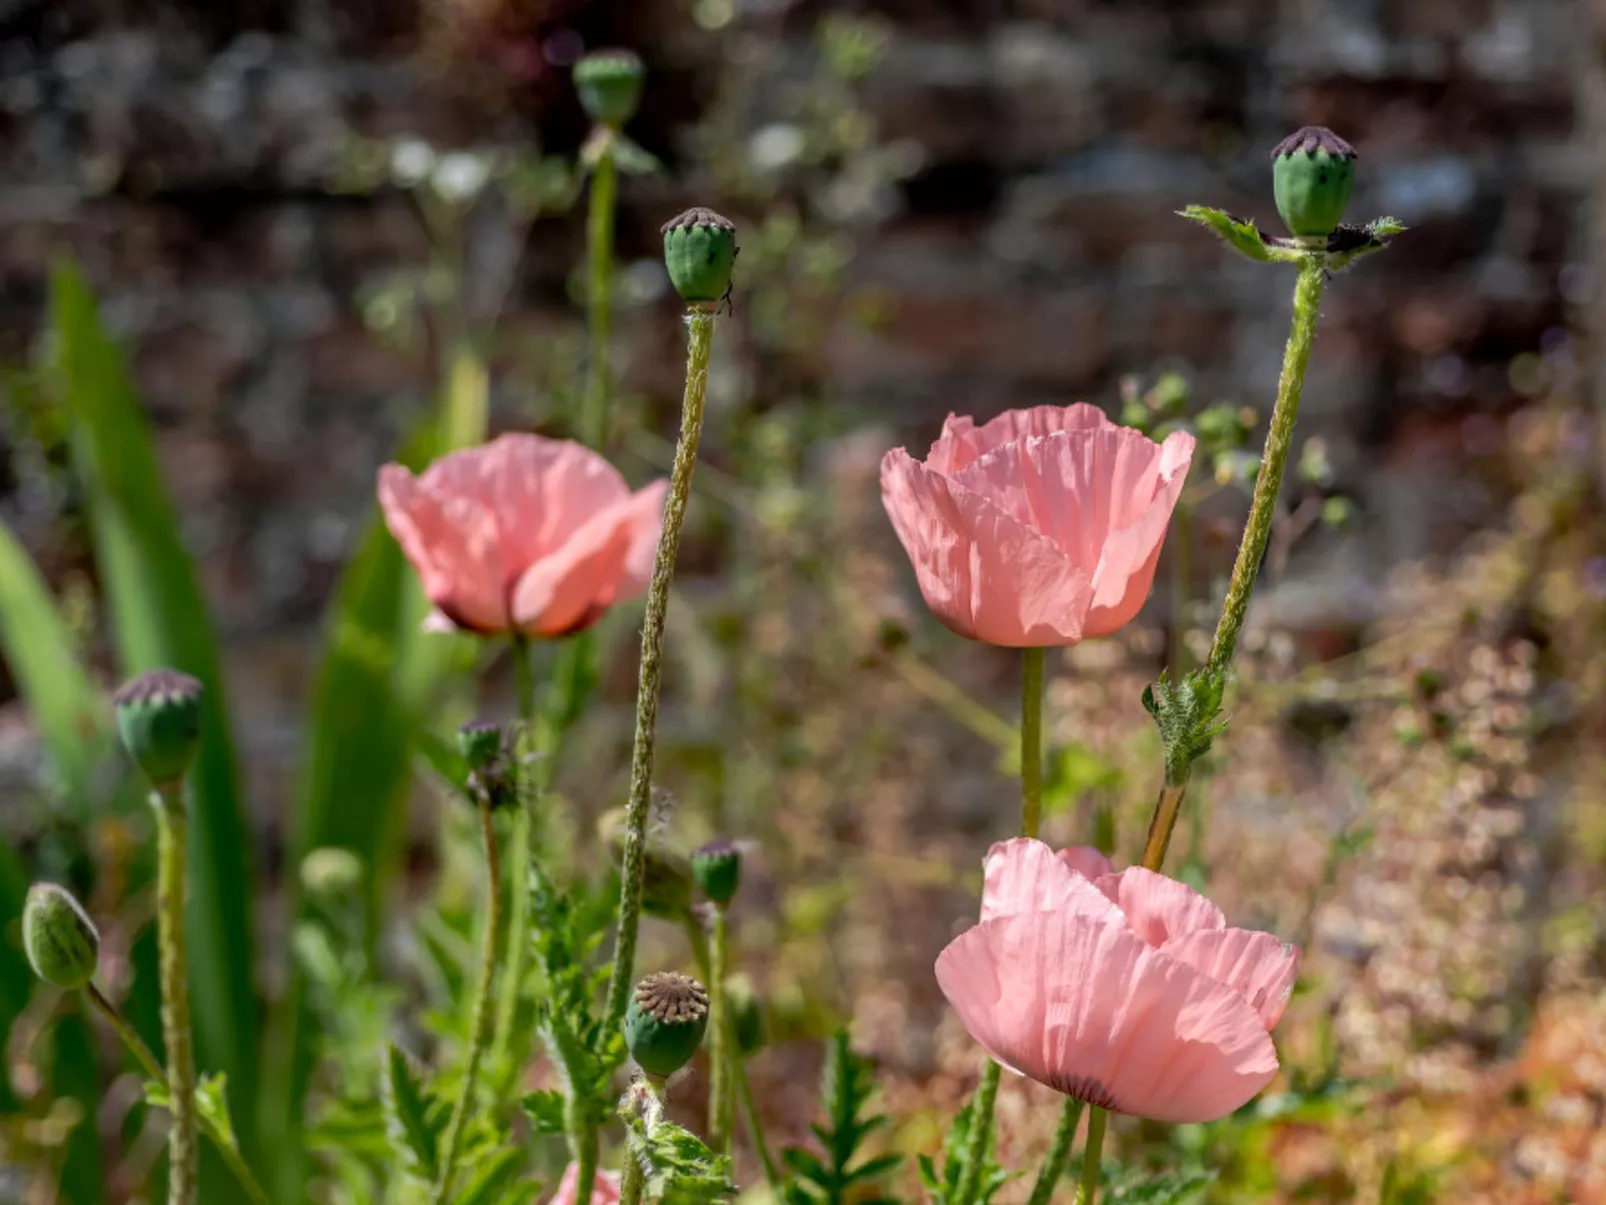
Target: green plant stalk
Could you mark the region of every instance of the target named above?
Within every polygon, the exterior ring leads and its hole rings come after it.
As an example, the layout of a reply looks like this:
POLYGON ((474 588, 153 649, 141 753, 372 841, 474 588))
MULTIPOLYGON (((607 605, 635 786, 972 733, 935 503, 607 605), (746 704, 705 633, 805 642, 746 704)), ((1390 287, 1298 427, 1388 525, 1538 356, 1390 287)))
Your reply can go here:
POLYGON ((728 997, 725 987, 729 953, 729 918, 727 904, 716 903, 714 907, 709 984, 709 1028, 711 1079, 708 1107, 709 1146, 717 1154, 729 1154, 733 1110, 731 1106, 731 1061, 734 1056, 734 1045, 730 1031, 728 997))
POLYGON ((587 445, 600 451, 605 448, 608 437, 611 384, 610 358, 612 281, 613 275, 615 217, 617 189, 617 168, 611 142, 601 150, 592 172, 587 225, 588 273, 588 311, 590 356, 580 435, 587 445))
POLYGON ((745 1066, 745 1060, 738 1052, 733 1059, 735 1087, 743 1110, 750 1139, 763 1167, 766 1182, 775 1200, 781 1200, 782 1177, 769 1148, 756 1100, 745 1066))
MULTIPOLYGON (((506 1067, 519 1000, 523 988, 528 950, 529 906, 527 885, 536 831, 531 811, 537 804, 536 798, 528 798, 514 814, 509 849, 508 881, 511 885, 511 913, 508 926, 508 945, 497 1008, 490 1060, 493 1074, 501 1074, 506 1067)), ((533 723, 535 716, 535 686, 527 637, 514 633, 511 643, 519 719, 527 724, 533 723)), ((542 772, 537 762, 536 774, 542 772)))
MULTIPOLYGON (((1292 444, 1306 372, 1315 338, 1326 277, 1326 260, 1319 252, 1301 257, 1294 293, 1292 320, 1274 407, 1247 520, 1209 657, 1208 669, 1223 675, 1230 667, 1256 579, 1274 524, 1276 504, 1292 444)), ((1161 867, 1186 793, 1191 766, 1186 762, 1168 769, 1165 783, 1159 794, 1144 849, 1142 865, 1157 872, 1161 867)))
POLYGON ((188 823, 181 781, 157 787, 151 797, 158 828, 158 931, 163 1037, 168 1058, 167 1081, 171 1112, 168 1205, 195 1205, 197 1198, 197 1142, 196 1075, 192 1045, 189 1003, 187 946, 184 917, 188 823))
POLYGON ((701 433, 715 318, 715 303, 690 303, 687 313, 689 340, 681 429, 672 470, 662 532, 646 601, 639 674, 634 745, 626 813, 617 941, 604 1021, 606 1032, 616 1031, 623 1022, 631 988, 643 890, 645 855, 667 606, 701 433))
POLYGON ((1088 1134, 1084 1150, 1082 1173, 1075 1205, 1093 1205, 1099 1184, 1103 1143, 1108 1115, 1106 1110, 1093 1105, 1090 1110, 1088 1134))
POLYGON ((1189 670, 1190 654, 1187 646, 1188 610, 1192 600, 1192 532, 1193 504, 1185 498, 1180 498, 1173 519, 1172 527, 1175 535, 1173 540, 1170 583, 1171 623, 1171 662, 1173 675, 1180 680, 1189 670))
POLYGON ((503 914, 500 854, 489 799, 480 799, 478 805, 485 850, 487 877, 487 911, 481 967, 473 1007, 469 1053, 459 1097, 453 1110, 442 1142, 439 1178, 432 1196, 433 1205, 444 1205, 450 1198, 462 1134, 473 1103, 481 1066, 492 1038, 492 1018, 491 1001, 495 967, 502 943, 503 914))
POLYGON ((1028 1205, 1050 1205, 1056 1188, 1062 1178, 1084 1106, 1081 1101, 1068 1097, 1063 1104, 1059 1121, 1028 1201, 1028 1205))
POLYGON ((575 1202, 581 1205, 590 1205, 599 1163, 599 1138, 597 1126, 590 1120, 590 1110, 585 1107, 586 1102, 572 1095, 567 1104, 567 1126, 572 1157, 577 1167, 575 1202))
MULTIPOLYGON (((1045 654, 1042 648, 1022 649, 1022 716, 1020 730, 1021 785, 1022 791, 1021 830, 1023 836, 1036 839, 1040 830, 1042 795, 1042 726, 1041 719, 1045 654)), ((959 1205, 969 1205, 979 1189, 981 1172, 992 1133, 994 1107, 1001 1074, 1000 1065, 989 1058, 978 1083, 970 1130, 962 1157, 963 1163, 957 1198, 959 1205)))
MULTIPOLYGON (((168 1077, 154 1054, 116 1008, 92 982, 83 989, 88 1000, 101 1014, 121 1040, 149 1079, 164 1084, 168 1077)), ((253 1205, 269 1205, 269 1199, 234 1144, 227 1140, 210 1118, 197 1110, 198 1129, 212 1141, 253 1205)))
MULTIPOLYGON (((619 1205, 640 1205, 646 1178, 645 1170, 640 1159, 627 1148, 622 1169, 620 1186, 619 1205)), ((577 1194, 575 1202, 589 1205, 588 1201, 577 1194)))

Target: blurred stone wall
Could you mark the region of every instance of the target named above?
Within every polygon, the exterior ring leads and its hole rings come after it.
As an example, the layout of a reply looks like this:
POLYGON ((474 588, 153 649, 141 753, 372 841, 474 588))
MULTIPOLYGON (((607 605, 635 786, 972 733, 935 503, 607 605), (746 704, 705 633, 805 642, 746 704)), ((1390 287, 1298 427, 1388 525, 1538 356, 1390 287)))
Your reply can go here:
MULTIPOLYGON (((1183 367, 1205 395, 1265 405, 1273 391, 1286 326, 1288 275, 1236 260, 1173 211, 1199 201, 1273 224, 1267 149, 1304 122, 1330 123, 1361 151, 1355 217, 1392 213, 1412 229, 1394 248, 1333 283, 1307 394, 1311 430, 1327 434, 1340 485, 1358 500, 1366 542, 1339 542, 1308 562, 1320 606, 1361 607, 1381 564, 1441 550, 1499 515, 1500 484, 1482 469, 1501 441, 1500 419, 1530 395, 1566 384, 1578 358, 1567 314, 1593 287, 1580 220, 1592 166, 1573 132, 1579 4, 1550 0, 1215 0, 1211 3, 905 0, 852 6, 767 0, 410 0, 192 0, 133 6, 102 0, 15 0, 0 7, 0 327, 8 360, 22 357, 40 321, 52 250, 67 244, 83 259, 132 355, 194 547, 240 666, 264 687, 246 693, 289 726, 303 683, 306 642, 383 460, 432 387, 429 350, 397 351, 368 332, 356 301, 376 277, 430 254, 407 200, 392 189, 346 196, 329 187, 346 130, 424 137, 441 146, 528 140, 571 155, 585 133, 560 63, 584 45, 632 44, 654 72, 644 114, 631 130, 676 169, 693 162, 680 133, 702 113, 734 54, 767 65, 747 116, 753 137, 788 121, 819 17, 835 10, 884 18, 894 36, 862 94, 880 139, 912 151, 908 173, 859 244, 849 280, 887 316, 873 331, 843 319, 820 360, 830 392, 920 439, 949 408, 988 413, 1019 403, 1088 397, 1112 406, 1120 376, 1183 367)), ((0 462, 0 508, 59 577, 82 565, 81 549, 56 529, 71 500, 51 496, 49 466, 12 424, 0 462)), ((582 240, 575 213, 536 226, 514 288, 516 330, 573 328, 564 285, 582 240)), ((657 222, 691 198, 674 184, 627 182, 621 239, 626 256, 650 256, 657 222)), ((625 362, 648 362, 673 346, 673 316, 662 308, 625 326, 625 362)), ((672 391, 673 374, 641 370, 635 385, 672 391)), ((523 400, 500 394, 500 421, 521 421, 523 400)))

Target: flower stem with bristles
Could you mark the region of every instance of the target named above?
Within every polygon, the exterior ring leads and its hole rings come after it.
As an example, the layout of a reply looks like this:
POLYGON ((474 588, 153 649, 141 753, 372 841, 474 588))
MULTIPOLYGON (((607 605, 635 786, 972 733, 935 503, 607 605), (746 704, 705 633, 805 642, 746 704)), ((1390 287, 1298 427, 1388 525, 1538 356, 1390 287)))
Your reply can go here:
MULTIPOLYGON (((511 892, 506 965, 502 977, 489 1064, 493 1075, 501 1076, 513 1071, 507 1065, 519 1001, 523 989, 528 945, 529 905, 527 883, 536 835, 535 818, 531 813, 538 801, 527 794, 515 810, 510 835, 508 876, 511 892)), ((535 686, 528 639, 516 633, 510 641, 519 718, 527 727, 535 721, 535 686)), ((537 762, 536 773, 541 773, 541 764, 537 762)))
POLYGON ((1051 1205, 1054 1193, 1063 1175, 1083 1109, 1083 1102, 1068 1096, 1063 1104, 1059 1121, 1030 1196, 1027 1205, 1051 1205))
POLYGON ((626 813, 617 940, 604 1024, 607 1031, 616 1031, 623 1020, 630 999, 643 890, 646 839, 650 809, 656 726, 659 701, 667 606, 702 428, 715 319, 714 302, 694 302, 687 305, 688 354, 680 434, 673 463, 662 531, 646 601, 639 672, 634 745, 626 813))
POLYGON ((171 1112, 168 1205, 195 1205, 197 1198, 197 1134, 196 1083, 189 1006, 186 933, 184 916, 188 825, 183 783, 180 779, 157 788, 151 795, 158 831, 158 935, 163 1037, 168 1059, 167 1080, 171 1112))
POLYGON ((731 1061, 734 1056, 729 1013, 729 998, 725 983, 729 953, 729 921, 727 904, 714 904, 709 982, 710 1012, 709 1020, 711 1077, 708 1104, 709 1147, 717 1154, 729 1154, 733 1110, 731 1106, 731 1061))
POLYGON ((432 1198, 435 1205, 443 1205, 450 1199, 462 1135, 477 1087, 480 1069, 492 1037, 492 985, 502 939, 502 890, 500 857, 490 798, 482 797, 477 801, 485 850, 487 878, 486 917, 481 967, 474 1000, 468 1057, 459 1096, 453 1110, 442 1142, 439 1175, 432 1198))
POLYGON ((1084 1150, 1082 1173, 1075 1205, 1093 1205, 1099 1184, 1101 1169, 1102 1149, 1108 1115, 1107 1111, 1097 1106, 1091 1106, 1089 1116, 1089 1128, 1084 1150))
POLYGON ((601 151, 592 171, 587 222, 588 274, 589 368, 580 429, 581 439, 590 447, 604 452, 608 440, 611 396, 610 354, 614 232, 617 189, 617 167, 610 140, 601 151))

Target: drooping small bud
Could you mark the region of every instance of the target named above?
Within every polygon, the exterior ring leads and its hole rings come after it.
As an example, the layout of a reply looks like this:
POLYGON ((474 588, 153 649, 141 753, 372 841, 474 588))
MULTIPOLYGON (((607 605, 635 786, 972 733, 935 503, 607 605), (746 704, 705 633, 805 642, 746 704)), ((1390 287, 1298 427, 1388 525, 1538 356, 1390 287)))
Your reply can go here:
POLYGON ((691 977, 670 972, 648 975, 636 985, 627 1009, 624 1024, 626 1042, 633 1059, 650 1075, 666 1079, 690 1060, 703 1039, 708 1022, 709 996, 703 986, 691 977))
POLYGON ((354 891, 361 885, 364 874, 363 861, 349 849, 331 846, 318 848, 307 854, 300 866, 301 883, 308 893, 315 896, 336 897, 346 895, 354 891))
POLYGON ((473 720, 462 725, 458 730, 457 737, 458 747, 470 771, 480 771, 492 765, 503 753, 505 736, 501 726, 487 720, 473 720))
POLYGON ((124 746, 150 782, 157 788, 169 787, 183 779, 200 746, 203 685, 195 678, 176 670, 163 668, 143 673, 122 686, 113 697, 118 728, 124 746))
POLYGON ((736 893, 740 882, 741 852, 736 844, 728 840, 720 839, 706 843, 691 854, 692 873, 699 887, 706 898, 720 905, 727 905, 736 893))
POLYGON ((610 49, 591 53, 580 59, 573 68, 573 79, 583 108, 592 119, 617 130, 634 116, 639 106, 645 78, 645 69, 641 60, 632 50, 610 49))
POLYGON ((1298 237, 1317 237, 1330 235, 1339 226, 1353 191, 1356 150, 1326 127, 1306 126, 1285 139, 1272 151, 1275 201, 1280 215, 1290 233, 1298 237))
POLYGON ((718 302, 729 288, 737 249, 734 223, 709 209, 695 206, 663 225, 665 261, 671 280, 681 297, 688 302, 718 302))
MULTIPOLYGON (((686 856, 649 834, 644 852, 642 907, 650 915, 679 922, 691 914, 693 878, 686 856)), ((602 814, 597 825, 598 836, 609 846, 616 861, 622 866, 626 835, 625 812, 623 808, 616 808, 602 814)))
POLYGON ((100 941, 97 929, 78 901, 65 889, 54 884, 38 883, 29 888, 26 899, 23 918, 23 934, 26 953, 35 974, 48 983, 67 989, 76 989, 89 982, 97 967, 100 941))

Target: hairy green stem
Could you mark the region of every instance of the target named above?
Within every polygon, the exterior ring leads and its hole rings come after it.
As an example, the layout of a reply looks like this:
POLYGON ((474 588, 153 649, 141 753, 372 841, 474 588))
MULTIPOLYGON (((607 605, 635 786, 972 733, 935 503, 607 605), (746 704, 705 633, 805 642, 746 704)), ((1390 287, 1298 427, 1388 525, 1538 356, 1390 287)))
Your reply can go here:
POLYGON ((1028 1201, 1028 1205, 1049 1205, 1064 1172, 1084 1106, 1081 1101, 1067 1097, 1063 1104, 1059 1121, 1028 1201))
POLYGON ((587 227, 588 271, 589 367, 580 434, 586 444, 599 450, 605 449, 608 436, 611 383, 609 347, 611 335, 611 312, 615 215, 617 188, 617 168, 611 144, 602 150, 592 171, 587 227))
POLYGON ((1022 649, 1022 716, 1020 736, 1022 801, 1021 830, 1023 836, 1035 839, 1039 834, 1042 800, 1042 754, 1041 721, 1044 672, 1044 650, 1040 648, 1022 649))
POLYGON ((774 1160, 768 1145, 757 1103, 745 1065, 746 1060, 737 1052, 733 1060, 734 1078, 737 1092, 746 1122, 750 1140, 763 1168, 766 1181, 772 1195, 777 1201, 781 1199, 782 1175, 774 1160))
POLYGON ((1084 1150, 1082 1174, 1075 1205, 1093 1205, 1100 1180, 1102 1150, 1108 1114, 1106 1110, 1093 1105, 1090 1110, 1088 1134, 1084 1150))
MULTIPOLYGON (((1293 314, 1274 407, 1247 520, 1210 652, 1208 669, 1224 675, 1230 667, 1258 572, 1273 528, 1277 500, 1290 451, 1310 355, 1314 343, 1327 270, 1324 255, 1315 252, 1301 257, 1294 294, 1293 314)), ((1187 788, 1192 765, 1186 761, 1169 768, 1157 801, 1146 841, 1142 865, 1153 870, 1160 870, 1187 788)))
POLYGON ((623 1023, 631 988, 644 882, 645 856, 667 606, 701 433, 715 318, 713 303, 694 303, 688 307, 689 342, 681 428, 672 469, 662 531, 646 601, 639 673, 634 745, 626 813, 617 944, 608 992, 605 1028, 612 1033, 623 1023))
MULTIPOLYGON (((509 920, 506 966, 502 976, 489 1063, 495 1076, 511 1074, 516 1070, 508 1066, 512 1036, 524 983, 529 941, 529 903, 527 885, 536 831, 532 810, 540 803, 533 793, 528 793, 514 814, 509 849, 508 881, 511 886, 511 914, 509 920)), ((511 643, 519 719, 527 726, 535 721, 535 687, 527 637, 514 633, 511 643)), ((539 761, 534 769, 537 776, 543 772, 539 761)))
POLYGON ((711 964, 708 983, 710 1002, 709 1018, 711 1082, 708 1104, 709 1147, 717 1154, 728 1154, 733 1113, 731 1106, 731 1060, 734 1055, 729 1013, 729 1000, 725 983, 729 953, 729 926, 728 907, 722 903, 715 905, 711 950, 711 964))
MULTIPOLYGON (((646 1178, 644 1165, 635 1153, 627 1149, 621 1175, 619 1205, 640 1205, 646 1178)), ((577 1195, 576 1202, 584 1200, 577 1195)))
MULTIPOLYGON (((149 1080, 166 1083, 166 1073, 153 1053, 119 1011, 92 982, 85 985, 84 992, 89 1001, 108 1023, 135 1059, 149 1080)), ((197 1110, 198 1129, 212 1141, 253 1205, 268 1205, 269 1199, 235 1145, 226 1137, 206 1114, 197 1110)))
POLYGON ((197 1145, 196 1074, 193 1056, 187 973, 187 946, 184 915, 186 878, 187 816, 182 781, 158 787, 150 798, 158 821, 158 935, 162 1025, 168 1063, 166 1078, 171 1108, 169 1205, 195 1205, 197 1198, 197 1145))
POLYGON ((484 843, 487 874, 487 912, 481 965, 473 1007, 469 1052, 459 1097, 454 1107, 442 1142, 439 1177, 432 1198, 435 1205, 442 1205, 450 1199, 462 1135, 473 1101, 482 1063, 492 1037, 492 1016, 491 1001, 496 962, 501 949, 503 908, 500 856, 490 801, 483 798, 477 801, 484 843))
POLYGON ((976 1200, 992 1136, 994 1108, 1001 1075, 1001 1066, 990 1058, 983 1069, 973 1101, 972 1115, 962 1156, 962 1171, 955 1199, 956 1205, 971 1205, 976 1200))
POLYGON ((577 1169, 575 1205, 590 1205, 598 1171, 600 1142, 597 1127, 590 1119, 590 1111, 583 1100, 571 1098, 569 1102, 567 1125, 569 1133, 570 1152, 577 1169))

